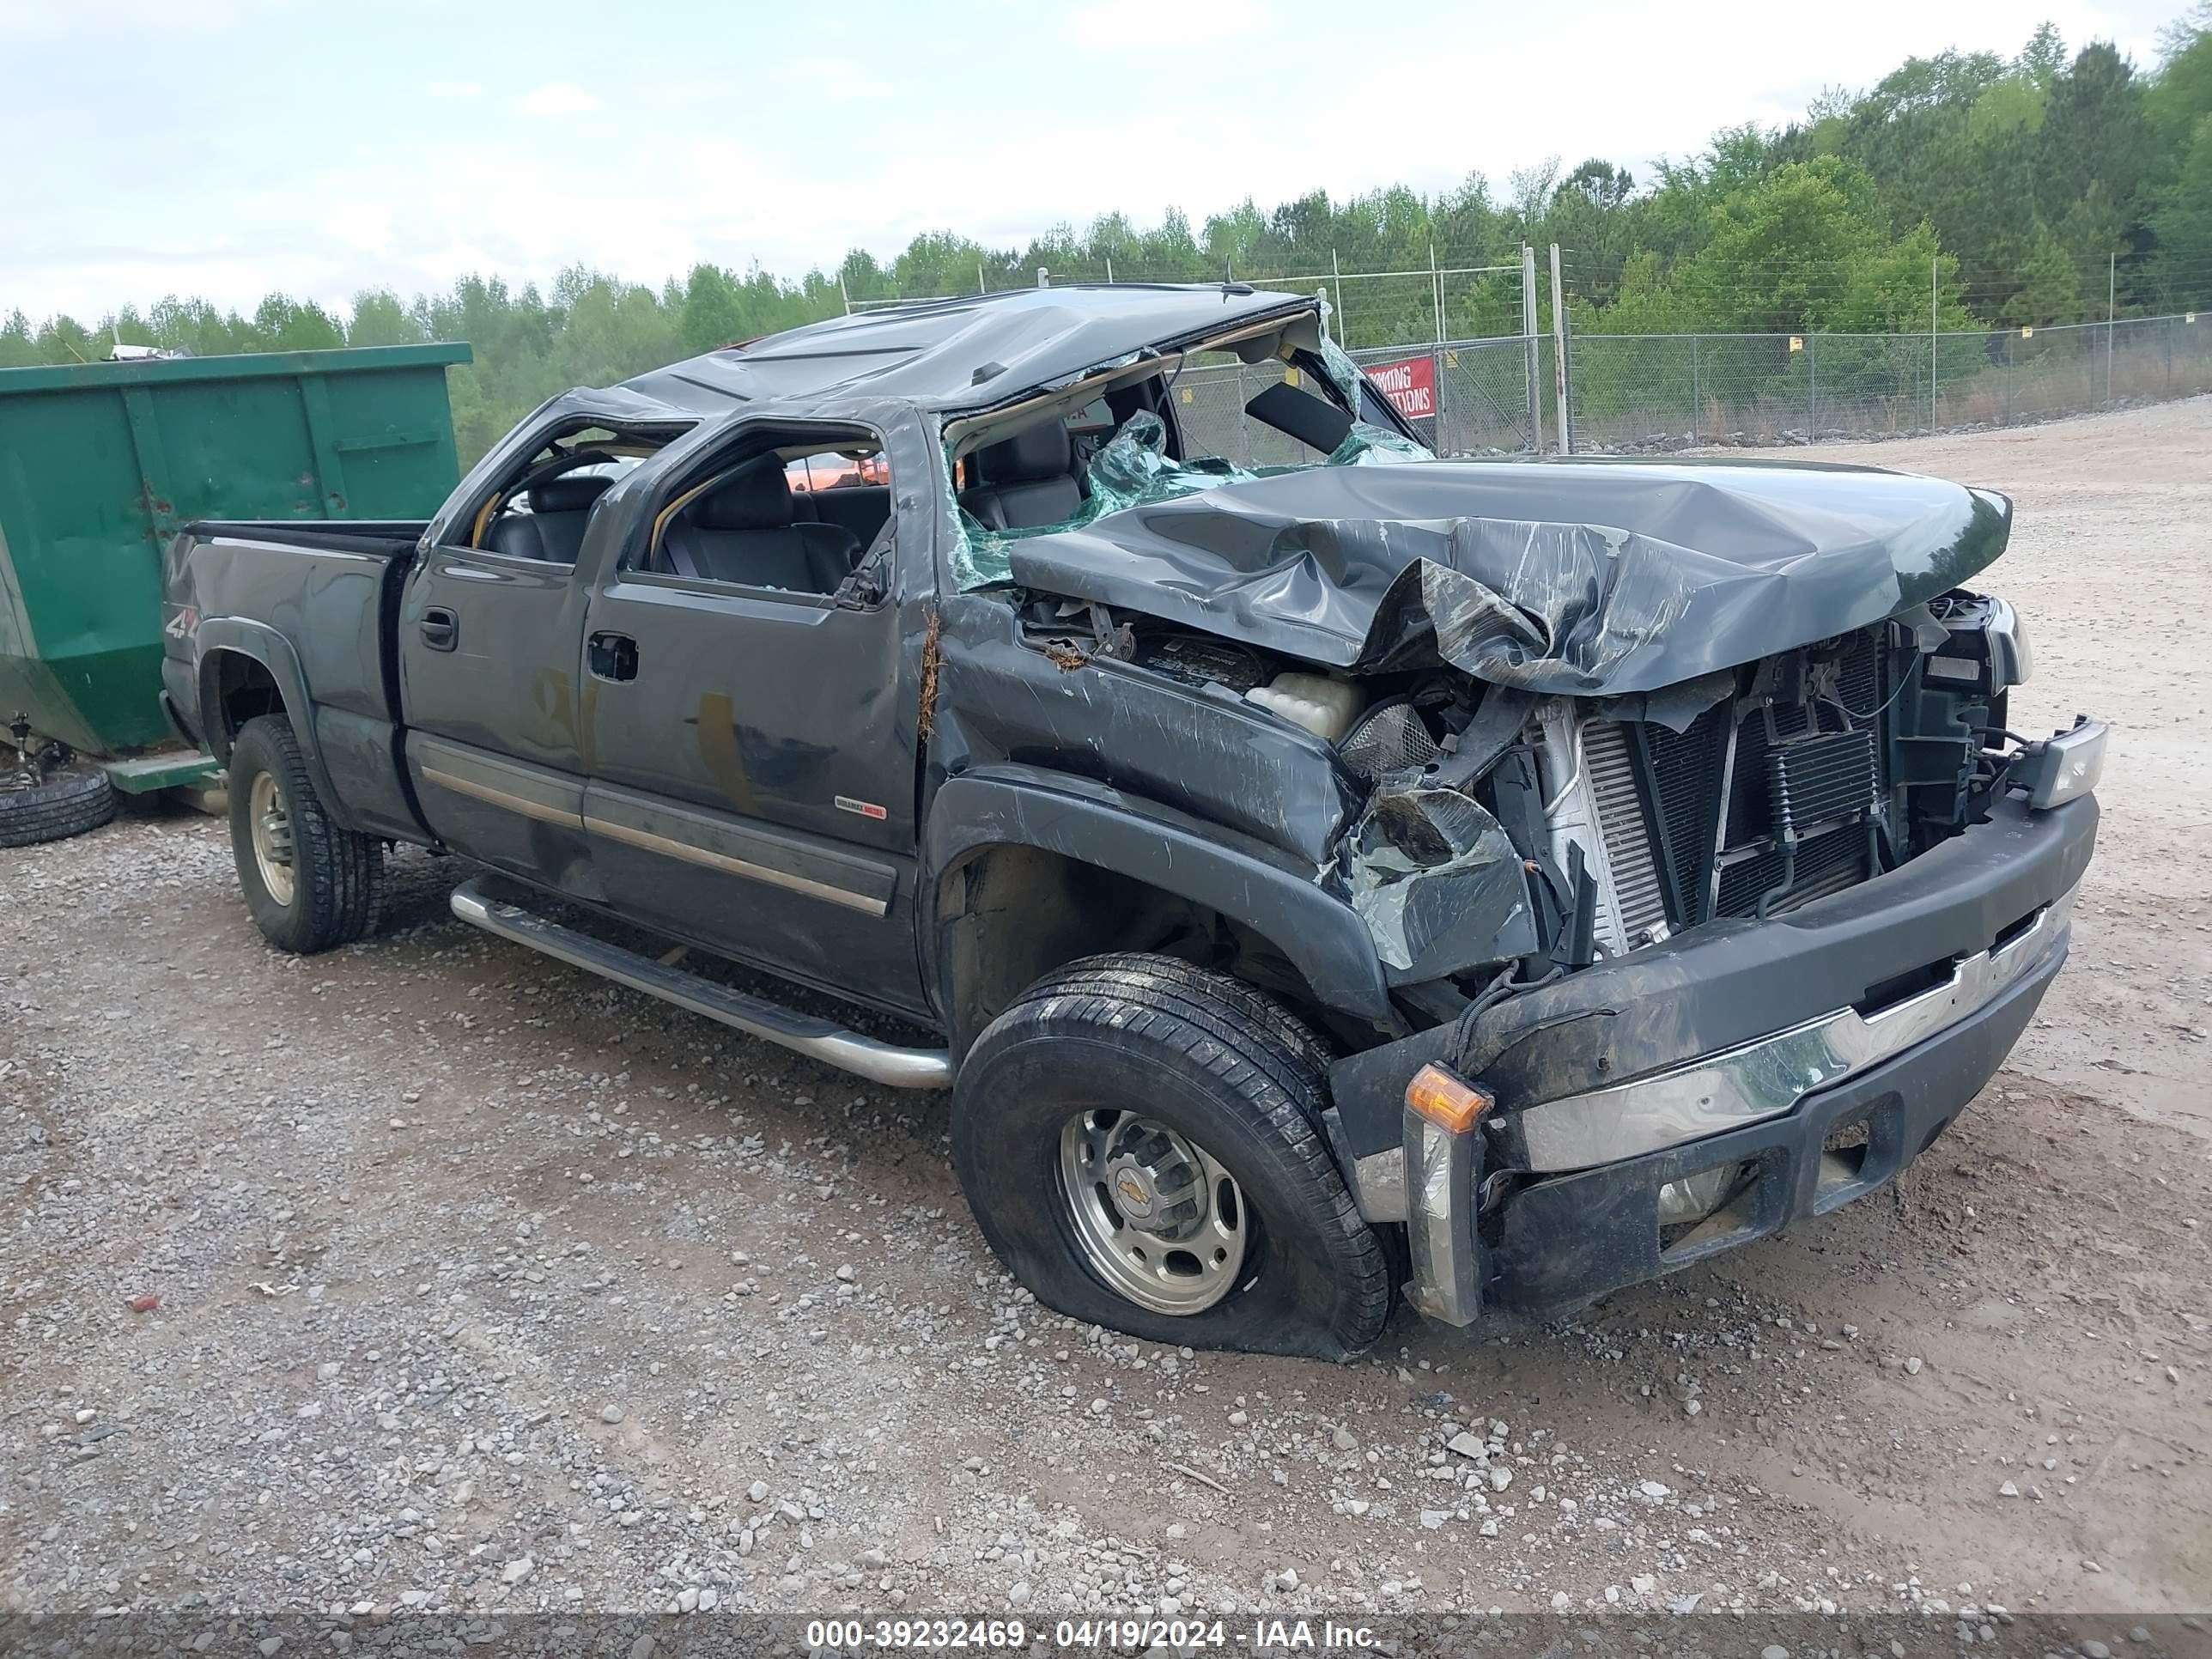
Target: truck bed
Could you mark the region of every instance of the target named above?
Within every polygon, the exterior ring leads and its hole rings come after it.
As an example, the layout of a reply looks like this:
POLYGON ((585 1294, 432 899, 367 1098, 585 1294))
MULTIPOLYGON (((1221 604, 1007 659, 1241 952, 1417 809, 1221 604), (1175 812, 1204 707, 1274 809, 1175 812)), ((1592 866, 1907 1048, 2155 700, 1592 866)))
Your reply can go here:
MULTIPOLYGON (((190 608, 209 622, 192 622, 202 650, 238 649, 294 678, 286 699, 312 726, 329 793, 357 822, 402 833, 416 823, 398 776, 392 744, 401 720, 396 631, 404 578, 428 521, 379 520, 310 522, 200 520, 184 527, 167 550, 167 589, 171 613, 190 608)), ((173 630, 165 641, 164 685, 191 722, 205 733, 211 715, 200 706, 204 687, 192 671, 192 643, 173 630)))

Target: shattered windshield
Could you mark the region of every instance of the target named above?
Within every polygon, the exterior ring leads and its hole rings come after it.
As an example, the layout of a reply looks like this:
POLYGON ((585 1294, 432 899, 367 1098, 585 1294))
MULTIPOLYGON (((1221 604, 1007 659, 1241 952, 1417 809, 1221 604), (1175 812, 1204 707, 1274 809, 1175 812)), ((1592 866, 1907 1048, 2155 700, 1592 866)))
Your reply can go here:
MULTIPOLYGON (((1006 527, 988 526, 969 508, 968 492, 961 492, 952 564, 957 587, 966 592, 1010 581, 1012 550, 1024 540, 1084 528, 1110 514, 1309 466, 1368 465, 1432 459, 1430 451, 1388 428, 1355 418, 1342 441, 1321 459, 1289 465, 1246 465, 1217 456, 1197 455, 1178 459, 1167 453, 1165 425, 1158 415, 1139 410, 1097 447, 1084 473, 1084 495, 1073 514, 1046 523, 1006 527)), ((1333 342, 1323 340, 1319 355, 1322 368, 1350 408, 1358 410, 1364 380, 1357 366, 1333 342)), ((1103 402, 1091 404, 1069 427, 1073 435, 1087 424, 1095 431, 1103 402)), ((1185 421, 1186 445, 1201 436, 1185 421)), ((1297 370, 1286 369, 1284 379, 1297 385, 1297 370)))

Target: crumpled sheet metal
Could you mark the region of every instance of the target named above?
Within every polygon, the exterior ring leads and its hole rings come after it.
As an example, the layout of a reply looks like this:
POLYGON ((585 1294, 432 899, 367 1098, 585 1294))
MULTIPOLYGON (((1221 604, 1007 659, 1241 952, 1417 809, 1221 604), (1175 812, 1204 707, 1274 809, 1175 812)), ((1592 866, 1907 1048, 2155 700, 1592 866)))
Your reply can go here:
POLYGON ((1995 493, 1871 469, 1731 461, 1662 464, 1430 462, 1416 465, 1316 466, 1239 480, 1102 514, 1078 529, 1027 537, 1008 550, 1010 578, 1024 587, 1135 611, 1354 673, 1443 659, 1486 681, 1549 695, 1619 696, 1658 690, 1876 622, 1954 587, 2000 555, 2009 532, 2010 502, 1995 493))
POLYGON ((1339 875, 1346 897, 1367 927, 1393 983, 1416 983, 1475 965, 1528 954, 1538 944, 1522 861, 1498 819, 1471 798, 1455 791, 1417 787, 1379 792, 1339 851, 1339 875))

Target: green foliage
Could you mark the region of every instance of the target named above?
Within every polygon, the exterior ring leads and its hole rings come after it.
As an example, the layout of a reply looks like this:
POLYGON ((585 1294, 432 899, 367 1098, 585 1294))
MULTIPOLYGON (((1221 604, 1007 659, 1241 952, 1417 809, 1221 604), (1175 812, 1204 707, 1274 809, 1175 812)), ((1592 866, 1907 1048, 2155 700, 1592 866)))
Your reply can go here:
MULTIPOLYGON (((545 287, 473 275, 434 295, 362 292, 344 316, 276 294, 245 315, 176 295, 96 320, 0 319, 0 367, 104 359, 117 341, 208 354, 467 339, 476 361, 450 375, 459 447, 471 459, 529 409, 566 386, 618 380, 656 365, 876 303, 1056 282, 1252 280, 1328 294, 1338 337, 1353 348, 1516 334, 1522 326, 1522 246, 1563 247, 1572 327, 1607 333, 1920 334, 1934 322, 1944 330, 2039 325, 2103 317, 2109 278, 2122 313, 2212 307, 2212 0, 2163 30, 2160 64, 2146 72, 2101 42, 2074 52, 2046 21, 2011 59, 1985 52, 1909 59, 1863 93, 1825 88, 1794 126, 1724 128, 1698 156, 1662 160, 1643 179, 1599 156, 1563 173, 1557 160, 1519 172, 1499 191, 1477 173, 1434 197, 1398 185, 1337 201, 1317 191, 1267 208, 1249 198, 1196 223, 1176 210, 1149 228, 1119 213, 1049 229, 1023 247, 984 246, 949 228, 921 234, 889 260, 855 248, 835 268, 792 278, 703 264, 653 289, 578 268, 545 287)), ((1911 353, 1821 342, 1818 382, 1914 404, 1911 353)), ((1680 341, 1651 347, 1703 384, 1730 372, 1810 381, 1815 353, 1746 341, 1739 371, 1719 348, 1692 365, 1680 341)), ((1551 328, 1548 283, 1540 282, 1540 330, 1551 328)), ((1960 340, 1965 369, 1981 348, 1960 340)))

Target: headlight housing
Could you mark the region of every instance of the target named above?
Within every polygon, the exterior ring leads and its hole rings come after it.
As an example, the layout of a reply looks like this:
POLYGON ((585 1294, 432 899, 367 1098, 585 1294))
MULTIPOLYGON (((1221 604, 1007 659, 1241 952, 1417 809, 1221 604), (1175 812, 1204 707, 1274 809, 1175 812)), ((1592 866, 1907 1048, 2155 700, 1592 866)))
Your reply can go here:
POLYGON ((2090 793, 2100 781, 2109 733, 2104 723, 2078 716, 2076 725, 2070 730, 2027 749, 2014 761, 2010 783, 2026 789, 2031 809, 2049 809, 2090 793))

